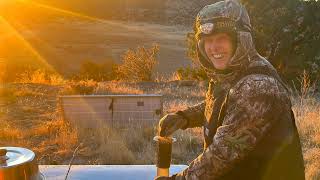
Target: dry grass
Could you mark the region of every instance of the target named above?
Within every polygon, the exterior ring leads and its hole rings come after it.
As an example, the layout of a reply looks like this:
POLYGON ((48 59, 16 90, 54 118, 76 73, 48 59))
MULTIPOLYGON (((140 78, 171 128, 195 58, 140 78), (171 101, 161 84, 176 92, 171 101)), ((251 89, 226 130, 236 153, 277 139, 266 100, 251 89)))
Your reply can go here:
POLYGON ((80 95, 89 94, 93 94, 94 90, 96 87, 98 83, 96 81, 92 80, 83 80, 79 81, 69 81, 63 88, 60 93, 61 94, 67 95, 72 94, 82 94, 80 95))
POLYGON ((73 151, 78 144, 79 143, 78 138, 76 131, 70 128, 68 124, 61 119, 53 120, 54 121, 45 122, 37 126, 29 131, 29 137, 33 137, 37 139, 40 145, 32 148, 38 154, 40 163, 58 164, 63 163, 63 164, 67 162, 67 159, 63 160, 65 158, 71 156, 73 151))
POLYGON ((144 92, 141 88, 137 87, 131 86, 128 84, 115 81, 111 81, 106 83, 104 82, 97 82, 93 80, 83 80, 79 81, 71 81, 66 85, 63 88, 60 93, 60 94, 64 95, 85 94, 143 94, 144 92))
POLYGON ((301 86, 300 90, 295 90, 293 99, 292 97, 293 105, 293 110, 295 114, 298 129, 303 148, 303 154, 304 154, 306 178, 309 179, 320 179, 320 117, 320 101, 315 92, 316 83, 312 84, 309 77, 307 73, 303 73, 300 78, 300 82, 301 86))
POLYGON ((20 128, 9 122, 4 120, 0 120, 3 125, 0 128, 0 146, 17 146, 26 147, 31 149, 36 152, 36 153, 41 164, 45 158, 45 162, 49 164, 57 164, 57 160, 53 160, 52 156, 53 157, 57 157, 61 156, 61 158, 66 157, 66 155, 70 156, 74 148, 78 142, 78 138, 76 133, 62 120, 55 120, 43 123, 30 129, 20 128), (61 152, 67 152, 67 154, 60 154, 61 152))
POLYGON ((11 124, 8 122, 4 120, 1 121, 0 132, 0 139, 3 141, 15 141, 23 137, 23 132, 20 130, 16 128, 11 124))
POLYGON ((171 72, 173 73, 166 75, 168 76, 157 74, 155 76, 154 81, 157 82, 168 82, 181 80, 180 76, 178 75, 176 71, 175 72, 171 72))
POLYGON ((94 92, 96 94, 132 94, 143 94, 144 92, 141 88, 128 85, 125 83, 114 82, 116 81, 112 82, 106 83, 99 83, 94 92))
POLYGON ((66 83, 66 80, 60 75, 56 73, 49 73, 49 72, 42 69, 36 69, 38 70, 30 71, 26 71, 23 73, 19 75, 18 74, 17 81, 19 83, 33 83, 40 84, 57 85, 62 85, 66 83))
POLYGON ((187 100, 173 100, 169 102, 164 102, 164 112, 169 113, 170 113, 180 110, 184 109, 191 105, 193 105, 187 100))
POLYGON ((16 101, 16 98, 15 94, 16 90, 14 87, 0 84, 0 105, 8 104, 13 103, 16 101))
POLYGON ((307 179, 319 179, 320 177, 320 138, 320 102, 313 99, 306 99, 302 101, 309 101, 304 103, 302 107, 300 104, 295 104, 294 109, 295 114, 297 119, 297 124, 303 148, 304 158, 305 162, 306 174, 307 179))
MULTIPOLYGON (((5 88, 3 95, 13 94, 18 101, 5 108, 12 109, 17 108, 17 111, 21 112, 21 119, 16 119, 6 112, 2 113, 6 116, 7 121, 1 120, 6 125, 1 128, 0 146, 21 146, 29 148, 36 152, 38 156, 39 163, 44 164, 66 164, 71 156, 74 149, 81 143, 84 144, 79 148, 78 156, 75 160, 76 164, 154 164, 154 147, 152 138, 156 133, 155 128, 132 127, 129 126, 124 129, 112 129, 105 125, 101 125, 99 129, 74 129, 61 119, 57 107, 52 107, 50 116, 39 116, 44 112, 38 111, 43 104, 38 105, 38 101, 49 99, 48 93, 44 89, 50 88, 46 86, 39 88, 40 84, 12 84, 10 88, 5 88), (35 119, 29 120, 23 120, 23 118, 35 113, 39 115, 35 119), (23 129, 23 122, 29 121, 29 124, 34 124, 28 129, 23 129)), ((98 83, 91 80, 68 83, 61 88, 59 93, 72 94, 72 93, 99 94, 132 94, 155 93, 161 93, 166 96, 175 91, 169 89, 177 86, 170 84, 149 84, 111 82, 105 83, 98 83), (163 87, 163 91, 159 90, 163 87)), ((180 132, 176 135, 180 141, 174 148, 174 163, 180 163, 191 160, 201 151, 201 145, 197 148, 193 148, 201 143, 201 138, 195 136, 190 132, 180 132), (181 154, 182 149, 186 150, 181 154)), ((185 102, 184 109, 188 104, 185 94, 192 92, 191 87, 178 89, 181 95, 171 106, 165 106, 165 112, 173 108, 182 108, 182 101, 185 102)))
POLYGON ((318 146, 317 148, 313 148, 309 149, 305 152, 304 151, 304 155, 306 170, 306 179, 315 180, 319 179, 320 177, 319 168, 320 170, 320 149, 318 146))

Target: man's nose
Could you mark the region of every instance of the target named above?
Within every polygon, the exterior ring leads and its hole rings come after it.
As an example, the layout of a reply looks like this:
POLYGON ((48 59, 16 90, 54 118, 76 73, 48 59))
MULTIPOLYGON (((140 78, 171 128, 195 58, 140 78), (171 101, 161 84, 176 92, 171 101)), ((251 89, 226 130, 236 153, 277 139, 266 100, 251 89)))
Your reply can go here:
POLYGON ((217 43, 211 43, 209 47, 210 50, 212 51, 216 51, 220 49, 220 45, 217 43))

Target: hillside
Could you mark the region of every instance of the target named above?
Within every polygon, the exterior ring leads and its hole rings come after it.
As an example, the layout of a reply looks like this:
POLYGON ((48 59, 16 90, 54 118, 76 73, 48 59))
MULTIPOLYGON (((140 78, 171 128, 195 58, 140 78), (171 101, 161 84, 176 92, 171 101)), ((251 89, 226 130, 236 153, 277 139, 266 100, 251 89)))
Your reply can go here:
POLYGON ((39 3, 51 6, 69 10, 76 12, 81 12, 88 15, 97 17, 109 20, 117 20, 134 21, 170 25, 184 25, 191 26, 198 11, 203 7, 208 4, 216 2, 217 0, 208 1, 208 0, 139 0, 119 0, 115 1, 97 0, 70 0, 66 1, 62 0, 34 0, 33 2, 39 3))
POLYGON ((158 44, 160 48, 157 71, 162 74, 175 71, 178 67, 185 66, 191 63, 186 56, 186 49, 185 38, 188 31, 181 26, 171 26, 142 23, 132 23, 121 21, 107 20, 99 19, 79 14, 51 8, 30 3, 18 1, 2 7, 0 24, 3 29, 4 38, 0 38, 0 49, 5 52, 1 52, 1 58, 12 64, 41 64, 35 62, 40 62, 64 74, 69 74, 79 68, 81 62, 90 60, 91 61, 100 63, 112 59, 119 63, 121 60, 121 56, 126 50, 140 46, 150 46, 154 43, 158 44))

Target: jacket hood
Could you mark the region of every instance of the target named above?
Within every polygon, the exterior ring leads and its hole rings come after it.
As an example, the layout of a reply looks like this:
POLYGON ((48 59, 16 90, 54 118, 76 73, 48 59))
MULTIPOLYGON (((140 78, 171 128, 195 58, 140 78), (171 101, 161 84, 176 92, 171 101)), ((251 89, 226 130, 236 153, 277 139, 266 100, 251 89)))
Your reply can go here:
POLYGON ((200 63, 206 71, 209 78, 222 80, 242 70, 245 70, 249 63, 251 57, 257 53, 255 49, 251 33, 251 25, 249 17, 247 12, 245 8, 236 0, 225 0, 209 5, 205 6, 198 14, 196 19, 195 28, 195 35, 197 42, 197 55, 200 63), (202 37, 208 35, 218 32, 229 31, 233 31, 233 29, 236 34, 236 48, 226 70, 219 70, 214 68, 213 64, 207 56, 204 50, 204 43, 202 37), (221 28, 218 28, 222 26, 219 24, 226 25, 221 28))

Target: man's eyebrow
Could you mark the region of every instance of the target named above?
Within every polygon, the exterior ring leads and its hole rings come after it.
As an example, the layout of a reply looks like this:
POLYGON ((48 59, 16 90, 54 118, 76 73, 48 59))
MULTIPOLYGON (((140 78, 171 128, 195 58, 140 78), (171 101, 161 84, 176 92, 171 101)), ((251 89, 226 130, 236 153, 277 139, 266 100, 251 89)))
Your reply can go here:
POLYGON ((226 34, 223 34, 219 36, 218 35, 217 39, 223 39, 227 38, 227 39, 231 37, 226 34))

